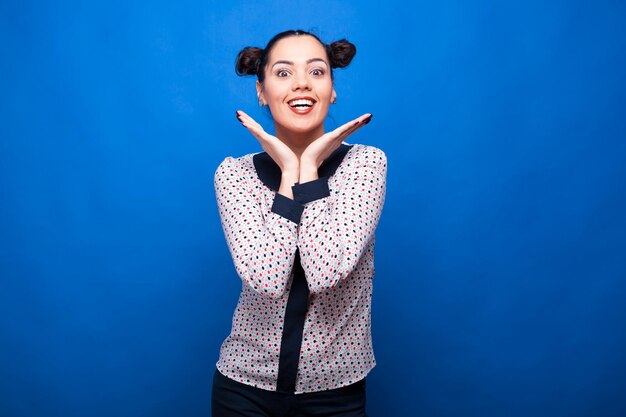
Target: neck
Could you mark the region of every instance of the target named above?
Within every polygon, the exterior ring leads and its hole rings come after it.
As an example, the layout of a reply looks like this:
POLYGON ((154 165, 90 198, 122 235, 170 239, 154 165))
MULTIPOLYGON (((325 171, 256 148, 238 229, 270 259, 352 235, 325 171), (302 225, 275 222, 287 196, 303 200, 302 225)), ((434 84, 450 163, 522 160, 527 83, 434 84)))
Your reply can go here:
POLYGON ((276 137, 280 139, 284 143, 294 152, 299 159, 306 148, 313 142, 324 134, 324 126, 323 124, 313 130, 305 132, 295 132, 285 129, 281 126, 275 125, 276 137))

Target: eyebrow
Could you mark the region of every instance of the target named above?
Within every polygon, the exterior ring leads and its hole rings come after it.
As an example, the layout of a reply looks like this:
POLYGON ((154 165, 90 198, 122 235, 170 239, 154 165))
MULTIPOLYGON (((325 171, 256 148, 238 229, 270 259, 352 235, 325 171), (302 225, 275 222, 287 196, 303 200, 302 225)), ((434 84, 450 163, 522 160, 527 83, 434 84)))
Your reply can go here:
MULTIPOLYGON (((294 62, 285 60, 278 60, 280 61, 276 61, 272 66, 273 67, 278 64, 281 64, 294 65, 294 62)), ((312 58, 308 60, 307 59, 306 63, 309 64, 316 61, 319 61, 323 62, 327 65, 328 65, 326 61, 324 59, 320 58, 312 58)))

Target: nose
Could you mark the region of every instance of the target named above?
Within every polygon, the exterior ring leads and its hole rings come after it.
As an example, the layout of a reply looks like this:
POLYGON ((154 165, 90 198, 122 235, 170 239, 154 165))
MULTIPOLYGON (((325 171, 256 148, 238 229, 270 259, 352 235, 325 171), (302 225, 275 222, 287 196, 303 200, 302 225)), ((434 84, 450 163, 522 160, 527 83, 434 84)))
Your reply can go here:
POLYGON ((307 74, 305 73, 299 73, 294 76, 293 81, 292 88, 294 91, 299 90, 310 90, 311 86, 309 78, 307 74))

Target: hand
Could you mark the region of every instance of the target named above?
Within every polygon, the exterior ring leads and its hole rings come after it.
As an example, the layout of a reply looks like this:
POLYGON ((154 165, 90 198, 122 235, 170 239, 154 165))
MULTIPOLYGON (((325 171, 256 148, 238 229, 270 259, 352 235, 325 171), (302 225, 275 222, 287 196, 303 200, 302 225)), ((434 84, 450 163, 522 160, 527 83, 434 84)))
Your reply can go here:
POLYGON ((279 188, 278 193, 288 198, 293 199, 292 186, 299 181, 299 168, 300 164, 297 155, 284 143, 274 136, 269 134, 253 119, 248 115, 242 111, 236 111, 237 118, 253 135, 258 140, 262 147, 281 169, 281 182, 279 188))
POLYGON ((303 183, 317 178, 317 170, 322 163, 327 158, 340 146, 343 141, 356 131, 368 123, 372 119, 372 114, 367 113, 341 126, 330 132, 326 133, 314 141, 305 149, 300 158, 300 182, 303 183))
POLYGON ((299 168, 299 161, 297 155, 285 144, 276 137, 265 132, 261 125, 243 111, 237 111, 237 118, 253 135, 259 142, 264 151, 273 159, 280 168, 284 175, 286 171, 298 173, 299 168))

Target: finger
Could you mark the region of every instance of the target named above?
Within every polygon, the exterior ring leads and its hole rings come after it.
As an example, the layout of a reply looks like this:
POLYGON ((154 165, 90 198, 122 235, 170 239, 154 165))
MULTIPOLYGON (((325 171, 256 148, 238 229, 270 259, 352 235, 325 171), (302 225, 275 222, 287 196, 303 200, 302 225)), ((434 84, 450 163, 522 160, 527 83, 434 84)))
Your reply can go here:
POLYGON ((333 133, 340 135, 345 132, 355 127, 360 123, 358 119, 359 118, 352 120, 342 125, 334 130, 333 133))
POLYGON ((239 111, 235 112, 237 113, 237 117, 240 122, 245 125, 251 126, 255 126, 261 128, 261 126, 250 116, 244 112, 239 110, 239 111))
POLYGON ((237 117, 241 123, 247 126, 254 127, 258 129, 262 130, 262 126, 258 123, 250 116, 244 112, 242 111, 238 111, 237 113, 237 117))
POLYGON ((345 134, 349 135, 359 128, 366 124, 371 120, 372 114, 366 113, 359 117, 348 122, 334 130, 333 133, 345 138, 345 134))
POLYGON ((340 127, 339 130, 343 129, 339 134, 336 140, 344 140, 358 130, 368 123, 369 123, 372 117, 372 114, 367 113, 350 122, 347 123, 340 127))
POLYGON ((343 142, 344 141, 356 131, 362 127, 362 123, 359 123, 353 127, 341 133, 337 139, 337 141, 343 142))
POLYGON ((363 117, 359 117, 359 118, 352 120, 352 121, 345 124, 339 128, 339 132, 338 132, 340 137, 344 138, 350 135, 355 131, 362 127, 363 125, 363 117))
POLYGON ((258 137, 267 135, 262 126, 258 123, 251 117, 242 111, 237 111, 237 117, 244 127, 246 127, 253 135, 258 137))
POLYGON ((361 127, 364 125, 368 124, 371 120, 373 116, 373 115, 369 113, 365 113, 367 114, 364 114, 355 119, 358 123, 358 126, 361 127))

